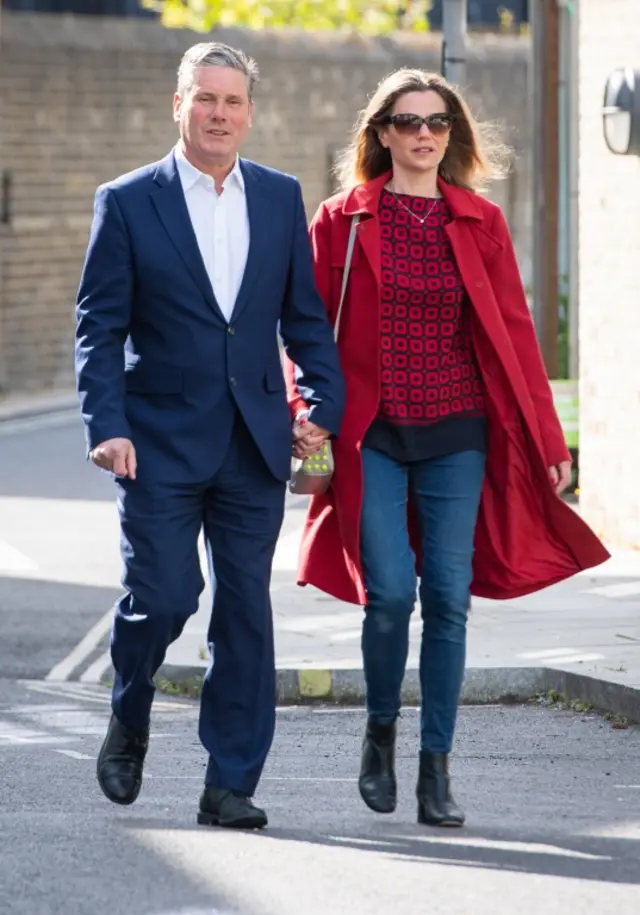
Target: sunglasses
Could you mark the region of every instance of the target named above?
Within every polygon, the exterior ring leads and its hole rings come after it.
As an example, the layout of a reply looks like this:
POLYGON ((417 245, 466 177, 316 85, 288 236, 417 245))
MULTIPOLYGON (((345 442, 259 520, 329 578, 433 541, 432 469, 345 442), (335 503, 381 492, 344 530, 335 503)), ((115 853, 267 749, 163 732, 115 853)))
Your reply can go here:
POLYGON ((442 137, 450 131, 455 119, 454 115, 446 113, 433 114, 423 117, 416 114, 406 113, 402 113, 388 116, 382 119, 380 123, 386 125, 392 125, 399 134, 406 135, 419 132, 423 124, 427 126, 431 134, 435 137, 442 137))

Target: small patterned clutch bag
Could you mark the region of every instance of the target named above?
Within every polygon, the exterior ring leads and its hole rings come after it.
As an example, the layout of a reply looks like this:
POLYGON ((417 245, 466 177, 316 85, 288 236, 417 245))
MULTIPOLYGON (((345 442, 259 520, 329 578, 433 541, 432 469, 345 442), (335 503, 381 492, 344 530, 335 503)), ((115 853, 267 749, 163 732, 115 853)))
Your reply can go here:
POLYGON ((294 469, 289 487, 291 492, 300 495, 316 495, 323 494, 329 488, 335 467, 331 443, 326 441, 318 452, 302 460, 296 460, 294 469))
MULTIPOLYGON (((325 441, 320 450, 316 453, 302 460, 294 459, 289 487, 291 493, 301 495, 319 495, 325 493, 329 488, 335 467, 333 453, 330 441, 325 441)), ((334 327, 334 338, 337 342, 342 311, 355 242, 356 232, 359 216, 355 214, 351 223, 343 274, 340 299, 334 327)))

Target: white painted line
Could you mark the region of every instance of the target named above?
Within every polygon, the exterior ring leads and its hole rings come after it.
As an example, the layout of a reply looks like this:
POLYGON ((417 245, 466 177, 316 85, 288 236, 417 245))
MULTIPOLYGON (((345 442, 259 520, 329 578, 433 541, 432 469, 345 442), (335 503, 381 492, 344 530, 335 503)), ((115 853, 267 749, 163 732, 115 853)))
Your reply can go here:
MULTIPOLYGON (((79 701, 97 703, 110 706, 111 702, 110 692, 97 693, 87 689, 72 681, 66 681, 59 683, 51 683, 49 687, 38 683, 27 683, 28 689, 51 696, 69 698, 79 701)), ((185 709, 194 710, 192 705, 175 701, 165 702, 160 700, 153 703, 153 709, 163 711, 174 711, 178 709, 185 709)))
MULTIPOLYGON (((612 861, 613 857, 606 855, 596 855, 554 845, 538 843, 529 843, 521 841, 497 840, 467 836, 458 838, 443 836, 412 836, 411 840, 430 845, 447 845, 451 846, 521 852, 522 853, 551 855, 588 861, 612 861)), ((360 844, 383 844, 376 839, 359 839, 350 837, 348 841, 360 844)), ((406 836, 392 836, 387 835, 383 841, 389 843, 396 839, 406 840, 406 836)), ((326 836, 332 841, 345 841, 342 836, 326 836)))
POLYGON ((0 572, 12 574, 16 573, 37 571, 39 567, 37 563, 7 542, 0 540, 0 572))
POLYGON ((272 776, 263 776, 262 781, 281 781, 304 782, 317 782, 346 783, 354 783, 358 781, 358 779, 350 777, 300 777, 284 776, 280 777, 272 776))
POLYGON ((110 698, 107 696, 97 696, 91 693, 85 692, 84 694, 76 692, 72 690, 67 691, 34 684, 31 684, 28 689, 41 693, 57 697, 66 697, 81 701, 95 702, 108 705, 110 704, 110 698))
POLYGON ((54 666, 44 679, 47 681, 66 681, 75 668, 89 657, 95 650, 101 641, 111 628, 113 616, 113 608, 110 608, 104 615, 89 631, 84 637, 73 649, 68 656, 54 666))
POLYGON ((600 596, 608 598, 616 598, 640 596, 640 580, 628 582, 621 582, 604 586, 588 589, 582 593, 600 596))
POLYGON ((85 683, 100 683, 103 675, 107 670, 111 664, 111 651, 107 650, 91 665, 84 671, 80 677, 80 682, 85 683))
POLYGON ((97 757, 81 753, 77 751, 72 750, 58 749, 53 750, 58 753, 66 756, 73 759, 80 760, 96 760, 97 757))

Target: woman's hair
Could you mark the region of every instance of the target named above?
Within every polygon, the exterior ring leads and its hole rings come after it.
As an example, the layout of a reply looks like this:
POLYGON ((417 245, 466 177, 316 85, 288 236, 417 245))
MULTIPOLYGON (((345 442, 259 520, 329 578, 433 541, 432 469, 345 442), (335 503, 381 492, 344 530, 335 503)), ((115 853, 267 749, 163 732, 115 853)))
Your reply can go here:
POLYGON ((474 191, 481 190, 489 180, 505 177, 509 170, 511 151, 500 139, 498 131, 494 125, 477 123, 459 92, 440 75, 415 69, 400 69, 381 81, 366 107, 360 113, 354 129, 352 142, 338 157, 335 172, 343 189, 367 182, 391 170, 392 164, 390 151, 381 145, 378 134, 382 122, 390 114, 399 98, 407 93, 433 91, 441 97, 448 113, 455 116, 447 149, 437 172, 448 183, 474 191))

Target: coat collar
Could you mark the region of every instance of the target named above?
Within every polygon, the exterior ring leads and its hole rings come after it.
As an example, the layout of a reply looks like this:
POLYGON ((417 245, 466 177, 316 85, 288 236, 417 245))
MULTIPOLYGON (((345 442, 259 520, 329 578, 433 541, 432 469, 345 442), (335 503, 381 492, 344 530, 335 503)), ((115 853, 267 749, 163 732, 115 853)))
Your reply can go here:
MULTIPOLYGON (((379 203, 383 188, 393 174, 389 171, 370 181, 353 187, 347 194, 343 204, 342 211, 347 216, 360 215, 377 216, 379 203)), ((438 187, 451 213, 453 219, 462 218, 482 220, 484 216, 482 209, 478 204, 475 194, 463 188, 457 187, 446 182, 438 177, 438 187)))

